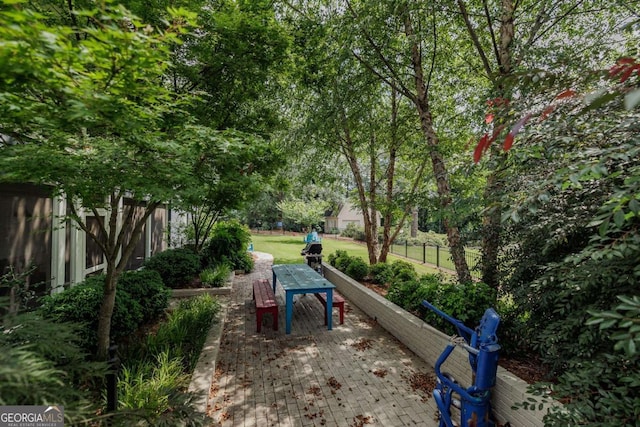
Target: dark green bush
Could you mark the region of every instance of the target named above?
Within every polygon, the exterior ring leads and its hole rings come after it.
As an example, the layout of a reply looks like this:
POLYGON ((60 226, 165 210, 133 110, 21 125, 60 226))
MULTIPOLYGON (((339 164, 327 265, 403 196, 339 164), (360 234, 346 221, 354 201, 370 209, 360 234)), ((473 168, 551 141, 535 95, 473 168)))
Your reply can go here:
MULTIPOLYGON (((111 337, 117 342, 129 336, 134 332, 144 323, 152 320, 161 314, 168 304, 169 291, 159 280, 157 272, 140 270, 123 273, 118 283, 116 298, 111 324, 111 337)), ((60 293, 45 297, 40 310, 43 316, 58 322, 74 322, 83 325, 79 333, 84 348, 91 353, 95 350, 97 339, 98 314, 102 301, 105 275, 96 275, 88 278, 82 283, 60 293)))
POLYGON ((144 262, 144 268, 157 271, 165 285, 171 288, 179 288, 190 283, 200 270, 200 260, 197 254, 190 249, 184 248, 176 248, 167 250, 156 254, 144 262))
POLYGON ((391 265, 391 282, 402 282, 406 281, 415 280, 418 278, 418 274, 416 273, 415 268, 413 264, 409 262, 401 260, 395 260, 391 265))
POLYGON ((335 267, 339 270, 343 272, 345 272, 348 266, 351 262, 352 257, 348 255, 344 255, 339 257, 338 257, 335 262, 335 267))
POLYGON ((362 258, 350 256, 345 250, 337 250, 336 252, 329 255, 328 260, 331 265, 343 272, 355 280, 361 281, 369 274, 369 266, 362 258))
POLYGON ((157 318, 163 314, 169 303, 169 299, 171 295, 171 290, 164 284, 162 279, 158 272, 154 270, 141 270, 137 271, 128 271, 123 273, 118 280, 118 292, 125 292, 142 306, 143 321, 147 322, 157 318))
MULTIPOLYGON (((61 293, 45 297, 40 310, 44 316, 58 322, 73 322, 85 325, 79 333, 83 346, 88 352, 94 353, 97 343, 97 337, 98 315, 103 298, 104 276, 100 275, 88 278, 83 282, 61 293)), ((125 292, 117 291, 115 305, 111 322, 111 337, 116 341, 128 336, 138 328, 144 318, 142 306, 125 292)))
POLYGON ((381 285, 386 285, 391 281, 392 277, 392 269, 390 264, 386 263, 378 263, 370 266, 370 275, 372 279, 372 282, 381 285))
POLYGON ((401 282, 394 280, 386 298, 405 309, 417 315, 432 325, 450 334, 455 332, 449 322, 422 306, 422 301, 426 300, 445 313, 463 322, 473 329, 479 322, 487 308, 494 307, 496 303, 496 291, 483 283, 454 284, 444 283, 438 275, 423 275, 420 279, 401 282))
POLYGON ((401 281, 392 281, 387 295, 387 299, 398 305, 408 311, 422 317, 422 301, 425 299, 432 303, 434 296, 441 284, 438 275, 423 275, 419 280, 416 278, 411 280, 401 281))
POLYGON ((347 251, 343 250, 336 250, 336 251, 328 255, 327 259, 330 265, 337 268, 337 261, 339 258, 348 257, 347 251))
POLYGON ((367 275, 369 271, 369 266, 362 258, 358 257, 351 257, 349 262, 344 271, 350 277, 357 281, 362 281, 367 275))
POLYGON ((248 228, 236 221, 224 221, 216 224, 213 229, 209 240, 203 249, 202 254, 202 261, 203 267, 212 267, 224 263, 231 265, 234 270, 242 270, 248 272, 252 271, 253 267, 253 259, 247 251, 248 246, 251 240, 250 232, 248 228))

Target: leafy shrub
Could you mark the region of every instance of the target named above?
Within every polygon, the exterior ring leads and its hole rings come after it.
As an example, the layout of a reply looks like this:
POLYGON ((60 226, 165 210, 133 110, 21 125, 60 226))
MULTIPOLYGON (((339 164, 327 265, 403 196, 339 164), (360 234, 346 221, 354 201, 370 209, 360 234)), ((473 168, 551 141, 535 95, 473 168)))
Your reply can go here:
POLYGON ((422 317, 422 301, 426 299, 432 302, 433 298, 430 292, 439 287, 440 281, 437 275, 423 275, 419 280, 416 278, 410 280, 400 281, 392 281, 387 295, 387 299, 408 311, 422 317))
POLYGON ((247 251, 247 248, 251 240, 250 232, 248 228, 236 221, 227 221, 217 223, 212 230, 211 236, 202 253, 202 262, 204 267, 210 267, 224 263, 231 265, 234 270, 242 270, 248 272, 253 269, 253 259, 247 251))
POLYGON ((138 271, 128 271, 123 273, 118 280, 118 292, 125 292, 134 300, 138 302, 142 307, 143 321, 148 322, 161 316, 168 306, 171 291, 164 283, 158 272, 154 270, 140 270, 138 271))
POLYGON ((455 332, 454 328, 444 319, 422 306, 422 301, 426 300, 445 313, 463 322, 469 327, 474 328, 482 317, 487 308, 494 306, 496 302, 496 291, 483 283, 451 284, 442 282, 441 277, 437 275, 422 275, 419 280, 399 281, 394 281, 387 295, 388 299, 406 310, 419 316, 432 325, 450 334, 455 332))
POLYGON ((346 237, 353 238, 354 240, 365 241, 365 232, 363 227, 359 227, 354 223, 348 223, 344 230, 340 234, 341 236, 346 237))
POLYGON ((518 344, 528 342, 531 333, 527 326, 528 317, 528 313, 522 313, 514 301, 512 297, 504 296, 497 299, 496 310, 500 317, 500 326, 499 335, 501 348, 501 352, 513 357, 530 357, 532 351, 526 346, 518 344))
MULTIPOLYGON (((111 337, 117 341, 129 336, 139 328, 145 321, 150 321, 161 313, 168 305, 168 290, 159 281, 159 277, 156 272, 141 271, 128 272, 122 275, 124 282, 119 282, 111 324, 111 337)), ((63 292, 45 297, 39 311, 46 317, 58 322, 74 322, 84 325, 79 334, 85 350, 92 352, 96 349, 97 337, 98 314, 102 301, 105 275, 90 276, 83 282, 63 292)))
POLYGON ((362 241, 362 242, 366 241, 366 235, 364 229, 358 229, 355 234, 353 238, 354 240, 358 241, 362 241))
MULTIPOLYGON (((65 421, 71 425, 80 425, 82 421, 92 416, 98 408, 93 402, 93 397, 87 385, 102 380, 107 369, 106 362, 88 362, 86 352, 82 347, 79 335, 79 325, 67 322, 60 323, 44 318, 36 311, 9 310, 9 298, 0 298, 0 388, 0 405, 42 405, 52 402, 65 406, 65 421)), ((26 275, 11 272, 0 276, 0 283, 11 279, 13 289, 26 288, 26 275)))
POLYGON ((348 255, 344 255, 339 257, 338 257, 335 262, 335 267, 344 273, 348 266, 351 262, 352 257, 348 255))
POLYGON ((329 255, 328 260, 331 265, 343 272, 355 280, 360 281, 364 279, 369 274, 369 266, 362 258, 350 256, 345 250, 337 250, 336 252, 329 255))
POLYGON ((348 264, 344 270, 346 274, 352 278, 357 281, 362 281, 367 275, 369 271, 369 267, 367 263, 363 259, 359 257, 351 257, 348 264))
POLYGON ((341 236, 346 237, 352 238, 354 237, 358 227, 357 227, 355 223, 348 223, 344 230, 340 233, 341 236))
POLYGON ((209 287, 222 287, 225 283, 231 272, 231 267, 227 264, 221 264, 211 268, 207 268, 200 273, 200 279, 203 285, 209 287))
POLYGON ((160 275, 165 285, 171 288, 178 288, 186 284, 190 283, 200 270, 200 260, 197 254, 190 249, 184 248, 176 248, 167 250, 156 254, 144 262, 144 268, 157 271, 160 275))
POLYGON ((254 267, 254 261, 252 255, 246 251, 238 253, 236 258, 234 260, 234 269, 239 270, 246 272, 251 272, 254 267))
POLYGON ((351 262, 352 257, 344 250, 336 250, 335 253, 329 254, 328 259, 329 263, 340 271, 345 272, 347 267, 351 262))
POLYGON ((348 253, 344 250, 337 250, 334 252, 329 254, 327 258, 328 261, 331 266, 338 268, 337 265, 337 260, 340 258, 348 257, 348 253))
POLYGON ((406 281, 415 280, 418 278, 418 274, 416 273, 415 268, 413 264, 409 262, 401 260, 395 260, 391 265, 391 282, 402 282, 406 281))
MULTIPOLYGON (((45 297, 41 310, 44 316, 58 322, 75 322, 84 325, 80 334, 84 348, 91 352, 95 350, 97 343, 97 334, 98 318, 97 314, 100 310, 103 296, 104 275, 89 277, 82 283, 60 293, 45 297)), ((134 300, 125 292, 117 291, 116 298, 111 324, 111 337, 116 340, 128 336, 136 330, 143 320, 143 310, 140 304, 134 300)))
POLYGON ((388 284, 391 280, 392 276, 392 269, 390 264, 386 263, 377 263, 370 266, 370 274, 373 282, 380 285, 384 285, 388 284))

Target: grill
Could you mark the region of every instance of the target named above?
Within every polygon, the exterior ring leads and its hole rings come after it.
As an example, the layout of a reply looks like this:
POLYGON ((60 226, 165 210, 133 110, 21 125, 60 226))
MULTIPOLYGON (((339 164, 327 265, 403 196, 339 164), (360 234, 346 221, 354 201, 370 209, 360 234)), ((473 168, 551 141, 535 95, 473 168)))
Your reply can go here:
POLYGON ((301 255, 305 257, 306 262, 308 265, 322 275, 322 244, 317 242, 309 242, 301 252, 301 255))

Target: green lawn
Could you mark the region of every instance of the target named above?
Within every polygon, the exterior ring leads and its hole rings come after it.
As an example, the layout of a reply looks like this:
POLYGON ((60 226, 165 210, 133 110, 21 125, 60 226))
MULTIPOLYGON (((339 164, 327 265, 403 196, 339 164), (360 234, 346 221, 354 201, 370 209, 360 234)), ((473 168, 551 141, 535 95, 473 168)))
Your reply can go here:
MULTIPOLYGON (((299 253, 305 246, 302 235, 298 236, 275 234, 252 234, 252 240, 255 251, 267 253, 274 255, 274 264, 291 263, 303 263, 304 259, 299 253)), ((368 261, 368 253, 365 245, 356 243, 351 241, 340 240, 332 238, 322 238, 323 249, 322 253, 325 257, 339 249, 347 251, 351 256, 358 256, 368 261)), ((436 269, 413 261, 416 271, 420 274, 435 274, 440 272, 436 269)), ((390 254, 388 258, 389 262, 399 259, 404 259, 397 256, 390 254)))

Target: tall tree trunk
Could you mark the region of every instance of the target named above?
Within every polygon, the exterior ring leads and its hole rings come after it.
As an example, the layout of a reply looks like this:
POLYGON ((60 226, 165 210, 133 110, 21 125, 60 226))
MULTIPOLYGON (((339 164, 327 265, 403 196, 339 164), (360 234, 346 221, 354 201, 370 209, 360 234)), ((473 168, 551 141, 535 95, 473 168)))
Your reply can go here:
POLYGON ((369 202, 368 206, 369 216, 369 227, 365 229, 365 234, 367 241, 367 246, 369 249, 370 266, 378 262, 378 232, 377 183, 376 179, 377 169, 377 157, 375 135, 370 136, 370 175, 368 192, 369 194, 369 202))
POLYGON ((97 346, 97 356, 98 360, 108 360, 108 351, 110 344, 110 337, 111 321, 115 305, 116 291, 116 287, 118 276, 115 270, 115 260, 107 260, 107 272, 104 285, 102 301, 100 307, 98 315, 98 320, 97 337, 98 341, 97 346))
MULTIPOLYGON (((501 0, 500 32, 497 41, 493 29, 493 21, 485 2, 484 7, 484 13, 490 33, 497 69, 497 74, 491 65, 488 56, 479 40, 478 35, 467 11, 465 1, 457 0, 459 8, 472 42, 478 52, 488 79, 493 82, 498 96, 505 99, 510 99, 512 95, 503 83, 505 78, 512 73, 512 45, 515 32, 514 15, 514 0, 501 0)), ((492 155, 496 160, 496 165, 487 180, 487 184, 484 191, 485 209, 482 221, 482 277, 484 282, 495 289, 499 286, 498 273, 498 258, 500 246, 502 206, 500 199, 503 191, 502 172, 505 166, 506 156, 498 149, 492 146, 492 155)), ((545 14, 543 7, 532 30, 530 42, 539 29, 545 14)), ((506 111, 501 114, 496 114, 497 118, 494 127, 505 123, 505 119, 508 115, 506 111)))
POLYGON ((398 119, 397 121, 398 108, 397 91, 392 86, 391 91, 391 139, 389 147, 389 157, 385 177, 386 181, 385 196, 385 208, 383 216, 383 236, 382 245, 378 261, 381 262, 386 262, 390 246, 392 241, 391 230, 393 219, 393 212, 392 208, 394 193, 394 185, 395 179, 398 142, 398 119))
POLYGON ((358 162, 357 158, 353 150, 354 143, 351 137, 350 130, 346 124, 346 118, 344 127, 343 125, 341 140, 342 139, 341 149, 352 171, 358 194, 359 203, 362 210, 365 234, 365 239, 367 246, 370 265, 377 263, 377 239, 375 245, 371 236, 372 221, 370 214, 370 205, 368 200, 363 177, 358 162))
MULTIPOLYGON (((393 210, 394 188, 396 169, 395 169, 398 153, 398 147, 402 145, 398 132, 398 92, 396 88, 391 86, 392 103, 391 128, 391 139, 389 147, 389 159, 385 177, 386 181, 385 196, 385 201, 386 209, 383 217, 384 223, 383 241, 381 247, 378 262, 386 262, 392 243, 403 228, 409 212, 406 208, 397 223, 393 225, 393 210), (393 234, 391 232, 393 226, 393 234)), ((427 161, 424 161, 419 164, 413 179, 410 191, 411 196, 415 193, 421 182, 427 161)))
POLYGON ((464 249, 458 228, 452 220, 453 215, 448 211, 452 209, 451 191, 447 169, 439 148, 439 139, 433 126, 433 121, 428 101, 428 88, 423 69, 421 50, 415 35, 409 12, 405 11, 405 32, 411 43, 412 56, 411 60, 414 73, 414 81, 416 89, 416 93, 412 100, 417 109, 422 129, 427 142, 442 209, 446 212, 443 223, 445 228, 451 253, 452 260, 455 266, 459 282, 464 283, 471 282, 472 278, 464 253, 464 249))
POLYGON ((416 238, 417 237, 418 229, 418 213, 419 211, 417 206, 413 206, 411 213, 412 217, 411 228, 410 234, 412 238, 416 238))
MULTIPOLYGON (((482 238, 482 281, 495 289, 499 286, 498 263, 498 258, 501 242, 500 238, 502 227, 501 220, 503 208, 501 200, 504 184, 501 176, 505 167, 506 157, 497 147, 492 147, 492 154, 496 160, 496 166, 488 178, 484 193, 486 207, 483 219, 482 238)), ((512 53, 511 48, 514 35, 514 7, 513 0, 501 0, 502 12, 500 30, 500 37, 497 50, 497 57, 500 79, 498 83, 497 91, 502 98, 510 99, 512 95, 502 83, 504 79, 512 73, 512 53)), ((499 126, 506 121, 507 110, 503 114, 499 114, 495 126, 499 126)))
MULTIPOLYGON (((111 337, 110 334, 111 324, 115 303, 118 279, 124 270, 134 250, 142 235, 142 231, 147 219, 155 210, 161 202, 147 202, 145 211, 141 217, 135 219, 135 206, 131 206, 127 215, 123 217, 121 228, 117 227, 121 194, 112 194, 110 201, 111 212, 109 219, 109 229, 107 230, 103 223, 99 222, 100 231, 96 233, 92 232, 84 223, 78 222, 79 226, 100 246, 106 259, 107 268, 102 301, 98 316, 97 339, 97 356, 99 360, 107 360, 111 337), (132 227, 130 239, 123 247, 126 230, 132 227), (99 238, 101 234, 107 237, 106 243, 99 238)), ((96 219, 100 216, 96 213, 96 219)))

